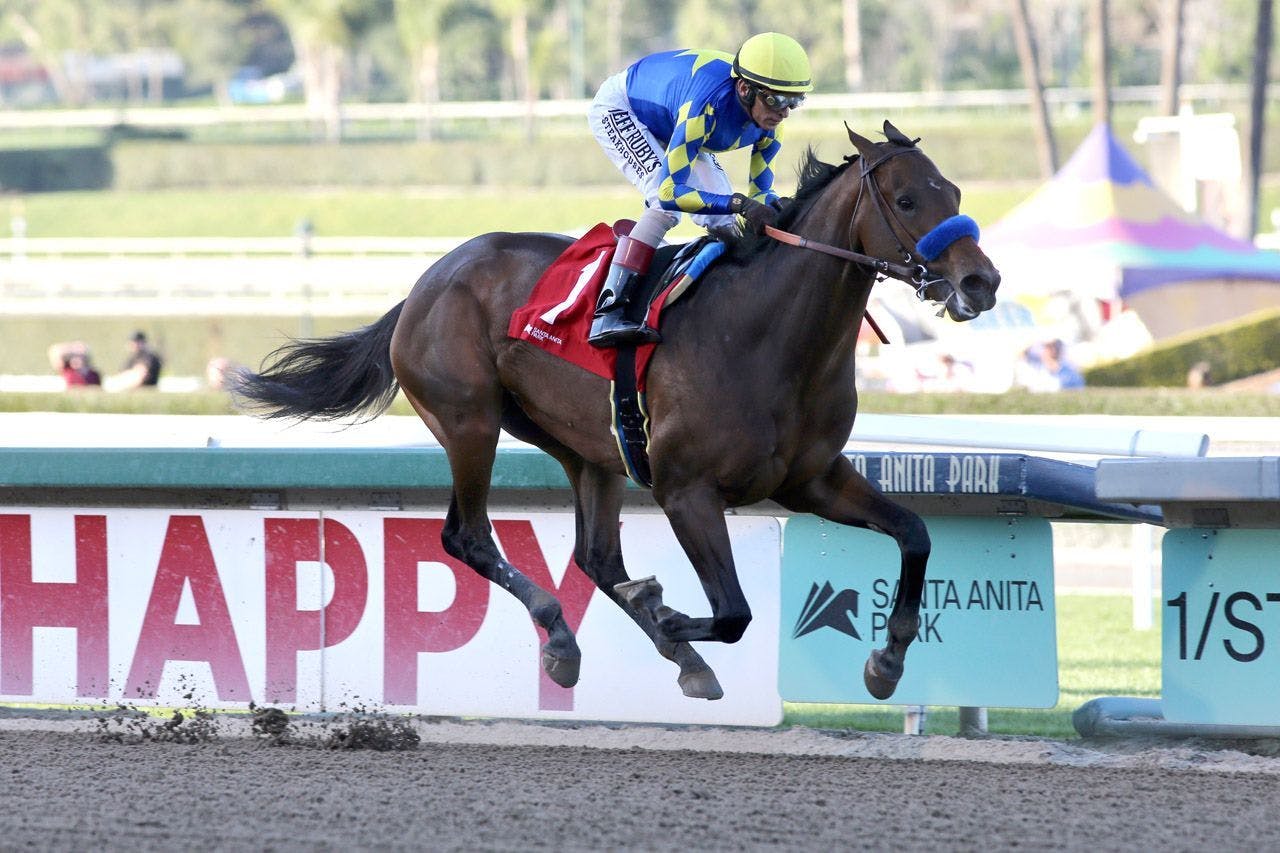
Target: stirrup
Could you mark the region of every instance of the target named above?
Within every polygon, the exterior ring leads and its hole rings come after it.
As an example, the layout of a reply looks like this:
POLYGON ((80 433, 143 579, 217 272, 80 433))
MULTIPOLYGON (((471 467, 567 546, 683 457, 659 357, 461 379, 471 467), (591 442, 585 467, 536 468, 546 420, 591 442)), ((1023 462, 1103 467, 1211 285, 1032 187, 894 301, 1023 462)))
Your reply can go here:
POLYGON ((587 339, 590 345, 603 348, 659 342, 662 338, 657 331, 643 323, 626 318, 625 314, 641 277, 641 272, 618 265, 615 260, 609 271, 598 302, 587 339))
POLYGON ((596 317, 587 340, 590 345, 599 348, 607 348, 625 345, 637 345, 660 342, 662 338, 658 331, 641 323, 630 321, 621 316, 626 306, 618 305, 614 310, 596 317))

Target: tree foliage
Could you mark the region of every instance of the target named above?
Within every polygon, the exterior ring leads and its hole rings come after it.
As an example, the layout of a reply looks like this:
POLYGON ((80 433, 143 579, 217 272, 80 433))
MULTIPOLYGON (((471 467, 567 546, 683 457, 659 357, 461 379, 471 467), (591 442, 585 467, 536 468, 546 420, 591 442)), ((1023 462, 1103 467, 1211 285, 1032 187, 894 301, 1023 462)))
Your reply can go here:
MULTIPOLYGON (((798 5, 791 0, 560 0, 116 0, 6 0, 0 7, 0 42, 19 43, 48 68, 60 101, 84 104, 96 95, 74 72, 66 57, 102 57, 156 48, 174 49, 185 60, 191 86, 222 84, 262 46, 264 32, 289 41, 273 53, 295 56, 316 105, 345 97, 409 97, 421 101, 533 97, 587 97, 602 80, 646 52, 673 47, 712 47, 732 52, 751 33, 774 29, 794 35, 810 50, 818 93, 844 91, 847 60, 841 25, 850 5, 857 6, 862 52, 862 90, 877 91, 1022 87, 1008 0, 879 0, 798 5), (568 22, 581 18, 583 36, 577 49, 565 34, 568 22), (274 29, 261 26, 265 18, 280 22, 274 29)), ((1182 66, 1184 83, 1248 82, 1255 0, 1187 0, 1182 66)), ((1086 51, 1088 0, 1038 0, 1029 5, 1045 86, 1089 85, 1086 51)), ((1113 84, 1159 83, 1163 0, 1110 0, 1113 84)), ((137 99, 146 86, 126 94, 137 99)))

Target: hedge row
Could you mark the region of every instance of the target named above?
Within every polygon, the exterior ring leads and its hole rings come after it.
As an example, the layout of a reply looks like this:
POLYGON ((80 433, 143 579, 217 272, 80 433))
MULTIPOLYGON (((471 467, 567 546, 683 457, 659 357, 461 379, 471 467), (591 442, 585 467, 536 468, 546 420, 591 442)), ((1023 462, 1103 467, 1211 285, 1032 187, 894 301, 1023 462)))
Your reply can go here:
MULTIPOLYGON (((354 142, 332 145, 300 142, 275 144, 126 142, 114 146, 115 190, 142 190, 177 187, 346 186, 394 187, 431 185, 478 186, 558 186, 617 185, 617 171, 584 131, 570 136, 529 140, 467 140, 354 142)), ((969 124, 911 129, 942 171, 954 180, 1033 181, 1039 178, 1034 147, 1021 126, 981 130, 982 143, 975 143, 975 128, 969 124)), ((793 172, 804 149, 813 146, 821 158, 832 163, 853 151, 842 123, 834 120, 789 129, 779 171, 793 172)), ((1074 127, 1061 130, 1064 150, 1076 146, 1087 129, 1074 127)), ((874 137, 879 122, 860 128, 874 137)))
POLYGON ((114 156, 116 167, 116 190, 142 190, 177 188, 287 187, 392 187, 438 185, 469 186, 544 186, 616 183, 618 173, 598 149, 592 155, 544 142, 492 142, 482 144, 454 141, 433 143, 281 144, 258 145, 133 143, 117 146, 114 156))
POLYGON ((85 146, 58 148, 0 150, 0 192, 42 192, 72 190, 97 190, 111 188, 114 178, 111 149, 106 146, 85 146))
MULTIPOLYGON (((512 186, 552 186, 617 185, 617 172, 584 129, 548 128, 548 135, 534 139, 442 139, 434 141, 354 141, 334 145, 301 141, 231 142, 184 139, 181 134, 111 132, 100 146, 0 151, 0 188, 23 191, 114 189, 128 191, 180 188, 295 187, 512 186)), ((1038 169, 1025 120, 1013 120, 986 125, 954 120, 930 122, 919 116, 898 120, 903 131, 922 138, 922 147, 953 180, 1031 181, 1038 179, 1038 169)), ((813 146, 821 158, 833 163, 852 150, 841 119, 822 116, 789 125, 781 172, 793 170, 805 148, 813 146)), ((1088 129, 1083 124, 1059 127, 1058 134, 1063 150, 1073 148, 1088 129)), ((883 118, 853 118, 850 123, 865 135, 876 137, 883 118)))
POLYGON ((1207 363, 1213 384, 1224 383, 1280 368, 1280 309, 1266 309, 1237 320, 1225 322, 1172 338, 1130 358, 1096 366, 1085 371, 1086 382, 1091 386, 1144 387, 1179 387, 1187 385, 1188 371, 1201 362, 1207 363))

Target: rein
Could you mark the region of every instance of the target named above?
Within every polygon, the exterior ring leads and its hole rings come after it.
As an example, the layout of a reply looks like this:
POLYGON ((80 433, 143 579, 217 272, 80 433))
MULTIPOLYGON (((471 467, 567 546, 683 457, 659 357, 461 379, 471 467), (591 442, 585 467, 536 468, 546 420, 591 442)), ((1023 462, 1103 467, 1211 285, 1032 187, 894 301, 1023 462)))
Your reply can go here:
POLYGON ((902 264, 844 249, 828 244, 812 240, 790 232, 784 231, 767 224, 764 230, 766 235, 786 244, 815 251, 871 267, 881 274, 917 286, 929 283, 927 268, 923 264, 913 265, 902 264))

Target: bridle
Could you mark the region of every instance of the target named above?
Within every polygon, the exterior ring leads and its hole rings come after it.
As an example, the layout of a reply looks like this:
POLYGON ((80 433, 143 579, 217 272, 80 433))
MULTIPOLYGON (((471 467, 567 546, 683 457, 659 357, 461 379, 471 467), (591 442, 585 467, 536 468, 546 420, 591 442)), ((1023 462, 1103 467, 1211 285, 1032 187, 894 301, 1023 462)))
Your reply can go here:
MULTIPOLYGON (((871 197, 885 227, 893 237, 903 261, 899 263, 815 241, 769 226, 765 227, 765 234, 781 242, 848 260, 873 269, 879 281, 887 277, 902 281, 914 287, 918 300, 928 301, 927 293, 931 286, 945 279, 930 272, 926 262, 919 261, 903 243, 900 235, 911 233, 891 209, 887 208, 874 177, 875 170, 885 162, 902 154, 923 152, 913 146, 900 145, 870 163, 864 161, 860 172, 859 185, 849 223, 849 246, 856 243, 855 226, 864 195, 871 197)), ((917 249, 932 239, 937 249, 928 260, 934 259, 952 242, 970 233, 968 225, 976 232, 976 226, 969 217, 953 216, 936 226, 915 242, 917 249), (955 236, 945 233, 943 229, 956 231, 955 236)), ((940 305, 939 317, 952 298, 959 298, 953 287, 951 293, 940 305)), ((884 336, 874 321, 868 317, 869 323, 884 342, 884 336)))
POLYGON ((912 276, 906 281, 916 287, 917 297, 924 301, 924 293, 929 285, 941 279, 929 278, 930 273, 925 263, 917 263, 912 253, 905 247, 899 233, 911 234, 893 210, 887 207, 874 176, 875 170, 884 163, 900 155, 910 153, 923 153, 913 146, 895 148, 869 164, 864 162, 860 175, 859 187, 849 222, 849 244, 854 246, 857 217, 864 195, 869 195, 872 199, 884 225, 893 238, 903 259, 903 266, 912 270, 912 276))

